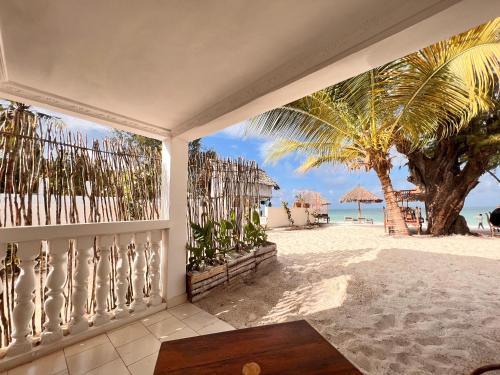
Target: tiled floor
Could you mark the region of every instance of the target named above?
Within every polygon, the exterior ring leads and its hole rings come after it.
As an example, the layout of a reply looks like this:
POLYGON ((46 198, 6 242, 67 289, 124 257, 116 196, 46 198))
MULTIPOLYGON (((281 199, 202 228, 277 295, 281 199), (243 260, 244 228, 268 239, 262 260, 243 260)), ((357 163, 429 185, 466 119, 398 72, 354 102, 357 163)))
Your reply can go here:
POLYGON ((161 342, 171 340, 212 333, 233 330, 233 327, 193 305, 187 303, 168 310, 157 313, 142 320, 66 348, 62 351, 54 353, 27 364, 8 371, 8 375, 102 375, 106 374, 121 375, 148 375, 153 373, 154 368, 161 342))

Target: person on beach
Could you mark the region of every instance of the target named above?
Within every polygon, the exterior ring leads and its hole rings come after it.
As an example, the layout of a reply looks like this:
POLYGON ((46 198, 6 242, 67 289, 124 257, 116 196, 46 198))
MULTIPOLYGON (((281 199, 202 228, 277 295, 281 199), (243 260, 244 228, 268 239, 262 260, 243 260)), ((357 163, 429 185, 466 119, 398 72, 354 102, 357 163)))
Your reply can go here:
POLYGON ((481 229, 485 230, 484 229, 483 222, 483 216, 481 213, 476 217, 478 221, 478 230, 481 229))

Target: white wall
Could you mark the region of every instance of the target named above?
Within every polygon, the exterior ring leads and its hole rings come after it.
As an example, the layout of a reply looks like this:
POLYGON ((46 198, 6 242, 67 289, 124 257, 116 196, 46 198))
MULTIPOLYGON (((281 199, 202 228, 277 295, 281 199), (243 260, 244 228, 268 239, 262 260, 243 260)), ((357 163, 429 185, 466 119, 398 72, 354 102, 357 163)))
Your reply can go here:
MULTIPOLYGON (((265 218, 262 222, 269 228, 289 227, 289 223, 287 213, 283 207, 266 207, 264 212, 265 218)), ((307 224, 307 214, 305 208, 290 208, 292 219, 294 220, 294 224, 301 226, 307 224)), ((310 219, 312 222, 312 217, 310 219)))

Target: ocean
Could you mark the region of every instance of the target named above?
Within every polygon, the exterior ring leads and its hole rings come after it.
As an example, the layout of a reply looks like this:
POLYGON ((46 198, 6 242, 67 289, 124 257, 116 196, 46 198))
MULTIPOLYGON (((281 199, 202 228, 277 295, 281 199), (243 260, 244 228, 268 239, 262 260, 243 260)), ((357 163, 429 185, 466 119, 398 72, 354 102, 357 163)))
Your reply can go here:
MULTIPOLYGON (((462 210, 461 213, 465 218, 468 224, 472 228, 477 227, 478 220, 477 222, 476 216, 481 212, 485 217, 484 213, 492 211, 495 207, 467 207, 462 210)), ((329 209, 329 215, 331 219, 335 222, 343 222, 345 217, 352 217, 356 218, 358 215, 357 208, 351 209, 334 209, 329 209)), ((376 222, 383 222, 383 212, 382 208, 372 208, 365 206, 364 208, 362 205, 362 216, 368 218, 372 218, 376 222)), ((487 226, 486 218, 484 218, 483 225, 487 226)))

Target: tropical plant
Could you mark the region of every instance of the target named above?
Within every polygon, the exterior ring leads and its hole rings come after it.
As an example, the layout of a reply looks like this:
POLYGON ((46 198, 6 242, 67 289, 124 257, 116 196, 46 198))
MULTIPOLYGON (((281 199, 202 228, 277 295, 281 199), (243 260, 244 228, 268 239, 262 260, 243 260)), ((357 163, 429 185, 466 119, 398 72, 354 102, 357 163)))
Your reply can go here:
POLYGON ((291 212, 286 201, 282 201, 281 203, 287 215, 288 221, 290 226, 294 226, 294 221, 292 217, 291 212))
POLYGON ((224 257, 231 248, 231 245, 233 236, 233 232, 234 226, 232 221, 223 219, 219 222, 215 222, 216 231, 215 232, 215 240, 218 245, 217 249, 224 257))
POLYGON ((267 235, 264 228, 260 223, 260 219, 259 212, 255 210, 252 214, 251 218, 247 218, 247 222, 244 227, 244 239, 247 244, 253 247, 261 246, 265 244, 267 240, 267 235))
POLYGON ((292 152, 298 152, 309 156, 298 170, 305 171, 326 163, 342 163, 353 169, 374 169, 381 182, 390 216, 394 223, 396 233, 409 234, 408 229, 400 213, 389 174, 391 167, 390 150, 395 140, 396 133, 390 125, 394 120, 394 114, 384 109, 383 98, 389 77, 384 66, 363 74, 334 86, 320 91, 268 112, 254 119, 249 127, 265 135, 274 136, 279 139, 271 149, 268 160, 276 160, 292 152))
POLYGON ((490 108, 492 104, 489 96, 494 82, 492 71, 498 74, 499 66, 498 19, 487 24, 360 75, 263 114, 254 119, 249 129, 278 139, 268 156, 268 160, 276 160, 290 153, 298 152, 309 156, 298 170, 303 171, 328 163, 341 163, 352 169, 374 170, 380 180, 390 219, 394 225, 396 234, 409 234, 408 229, 401 215, 390 177, 391 163, 391 150, 397 145, 406 155, 458 133, 477 114, 490 108))
POLYGON ((244 247, 244 242, 240 240, 241 236, 241 233, 237 218, 236 213, 234 209, 233 208, 230 212, 229 218, 229 222, 231 225, 231 230, 230 232, 233 245, 235 249, 239 251, 240 250, 244 247))
POLYGON ((199 224, 191 222, 190 224, 193 234, 195 245, 186 244, 186 249, 190 252, 190 256, 188 260, 188 270, 199 270, 203 264, 212 264, 215 262, 216 248, 214 240, 214 228, 215 226, 213 221, 209 219, 205 219, 203 224, 199 224))

